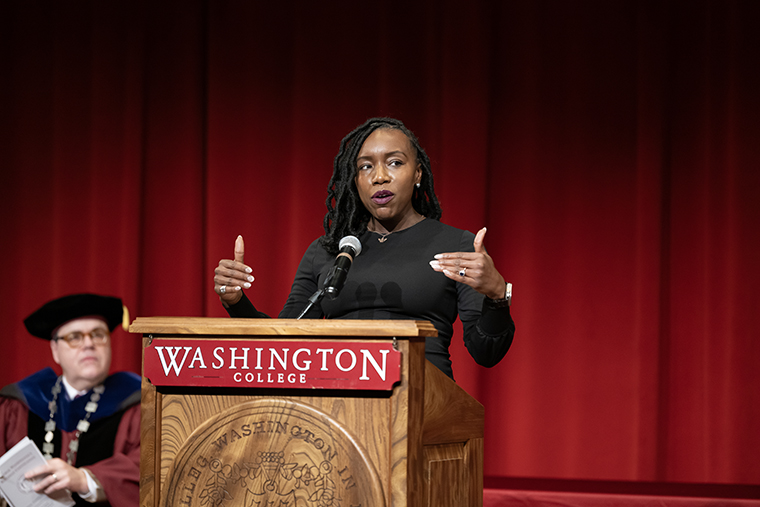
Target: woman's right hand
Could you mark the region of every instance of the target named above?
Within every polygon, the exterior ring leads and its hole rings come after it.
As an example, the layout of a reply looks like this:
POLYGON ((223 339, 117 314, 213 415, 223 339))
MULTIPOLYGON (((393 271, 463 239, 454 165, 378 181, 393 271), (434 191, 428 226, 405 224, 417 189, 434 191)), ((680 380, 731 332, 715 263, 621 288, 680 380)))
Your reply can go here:
POLYGON ((250 288, 254 278, 251 274, 253 269, 244 264, 244 242, 242 236, 239 235, 235 241, 234 256, 234 260, 224 259, 220 260, 219 264, 215 270, 214 283, 214 291, 218 294, 223 305, 230 306, 239 302, 242 297, 242 290, 250 288))

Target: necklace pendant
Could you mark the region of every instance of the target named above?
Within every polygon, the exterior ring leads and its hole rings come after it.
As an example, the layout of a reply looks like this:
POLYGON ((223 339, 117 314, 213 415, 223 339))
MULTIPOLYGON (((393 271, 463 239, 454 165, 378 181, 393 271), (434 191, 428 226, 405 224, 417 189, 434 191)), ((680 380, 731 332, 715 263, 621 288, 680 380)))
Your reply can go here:
POLYGON ((383 243, 387 240, 387 236, 383 236, 379 238, 378 237, 378 242, 383 243))
MULTIPOLYGON (((69 465, 73 465, 78 448, 80 435, 88 431, 90 425, 89 420, 92 414, 96 412, 98 407, 98 402, 105 389, 104 385, 100 384, 94 388, 89 400, 85 407, 85 416, 77 423, 77 431, 73 439, 69 444, 69 450, 67 454, 67 461, 69 465)), ((49 403, 50 413, 49 419, 45 426, 46 434, 44 438, 43 451, 46 459, 50 459, 54 449, 52 442, 54 438, 54 431, 56 427, 54 418, 57 407, 57 400, 58 394, 62 391, 60 386, 63 376, 59 376, 52 390, 52 399, 49 403)))

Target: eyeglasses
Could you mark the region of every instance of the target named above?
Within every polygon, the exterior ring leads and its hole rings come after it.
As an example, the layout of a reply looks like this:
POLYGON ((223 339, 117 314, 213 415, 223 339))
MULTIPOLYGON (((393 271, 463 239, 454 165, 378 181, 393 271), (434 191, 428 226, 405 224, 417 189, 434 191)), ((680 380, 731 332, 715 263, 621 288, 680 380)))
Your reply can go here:
POLYGON ((84 342, 84 337, 89 335, 94 345, 103 345, 107 343, 110 336, 110 334, 107 330, 98 328, 86 333, 76 331, 63 336, 56 337, 54 341, 63 340, 72 348, 79 348, 84 342))

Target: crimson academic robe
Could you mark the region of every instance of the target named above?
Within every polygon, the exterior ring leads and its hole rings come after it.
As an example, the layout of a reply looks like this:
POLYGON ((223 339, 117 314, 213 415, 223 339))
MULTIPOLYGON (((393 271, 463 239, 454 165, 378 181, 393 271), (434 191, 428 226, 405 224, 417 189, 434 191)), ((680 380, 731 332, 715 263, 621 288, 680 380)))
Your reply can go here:
MULTIPOLYGON (((102 485, 108 500, 107 505, 114 507, 136 507, 139 502, 140 416, 140 378, 132 373, 121 372, 110 376, 104 383, 106 388, 98 404, 98 410, 90 416, 90 430, 80 436, 79 448, 74 465, 86 467, 102 485)), ((25 436, 29 436, 41 449, 45 423, 49 417, 48 402, 52 399, 51 390, 58 376, 49 367, 19 382, 5 387, 0 393, 0 456, 11 448, 25 436)), ((88 394, 74 401, 68 400, 63 389, 58 397, 58 409, 56 415, 57 428, 54 440, 55 456, 65 460, 69 442, 74 438, 77 423, 85 415, 84 406, 89 398, 88 394)), ((92 505, 87 503, 73 495, 78 505, 92 505)))

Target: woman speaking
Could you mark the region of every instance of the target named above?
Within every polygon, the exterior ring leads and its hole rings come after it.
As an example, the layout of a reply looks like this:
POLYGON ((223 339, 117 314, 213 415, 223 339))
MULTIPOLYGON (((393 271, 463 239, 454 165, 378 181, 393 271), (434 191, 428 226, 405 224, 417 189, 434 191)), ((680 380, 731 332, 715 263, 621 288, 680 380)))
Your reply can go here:
MULTIPOLYGON (((341 142, 328 188, 327 211, 324 220, 325 234, 311 244, 302 258, 286 303, 279 318, 296 318, 306 310, 304 318, 355 319, 409 319, 430 321, 438 331, 438 337, 427 337, 425 347, 426 358, 453 379, 453 373, 448 349, 457 315, 463 324, 465 346, 478 364, 490 367, 502 360, 512 343, 515 327, 510 314, 511 286, 507 284, 483 246, 486 228, 475 234, 440 223, 441 209, 434 190, 430 161, 417 139, 399 120, 373 117, 347 135, 341 142), (354 236, 359 239, 358 252, 338 296, 321 298, 326 282, 331 283, 331 272, 345 236, 354 236)), ((253 283, 252 270, 245 262, 242 236, 235 241, 234 260, 222 259, 215 270, 214 289, 231 317, 268 317, 256 309, 243 292, 253 283)))

